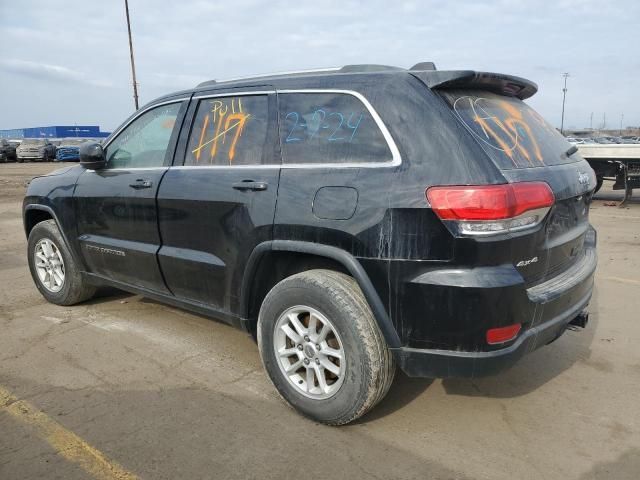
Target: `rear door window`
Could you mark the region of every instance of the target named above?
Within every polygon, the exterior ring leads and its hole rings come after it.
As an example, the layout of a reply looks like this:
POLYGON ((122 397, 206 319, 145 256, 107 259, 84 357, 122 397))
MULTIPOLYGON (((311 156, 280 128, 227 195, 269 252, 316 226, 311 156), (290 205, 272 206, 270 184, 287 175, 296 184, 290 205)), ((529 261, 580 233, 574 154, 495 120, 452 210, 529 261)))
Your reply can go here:
MULTIPOLYGON (((204 165, 221 166, 254 165, 272 163, 274 156, 270 153, 272 149, 267 144, 269 137, 269 99, 267 94, 207 98, 200 100, 189 139, 184 165, 204 165)), ((275 116, 272 123, 275 123, 275 116)))
POLYGON ((278 92, 278 96, 282 155, 284 164, 330 164, 375 163, 391 162, 393 157, 386 139, 372 113, 362 101, 353 95, 342 93, 310 93, 304 92, 290 93, 278 92))
POLYGON ((453 110, 456 117, 476 139, 480 145, 499 168, 505 170, 510 169, 529 168, 572 163, 580 160, 579 155, 567 156, 565 153, 571 146, 562 135, 539 114, 520 99, 477 90, 444 90, 439 92, 453 110))

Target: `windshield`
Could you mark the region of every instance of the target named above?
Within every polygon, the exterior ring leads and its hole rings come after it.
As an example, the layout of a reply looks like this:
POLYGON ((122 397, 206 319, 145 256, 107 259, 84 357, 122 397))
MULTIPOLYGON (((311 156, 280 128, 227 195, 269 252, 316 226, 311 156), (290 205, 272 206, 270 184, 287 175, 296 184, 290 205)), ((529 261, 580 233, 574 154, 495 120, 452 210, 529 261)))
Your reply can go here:
POLYGON ((22 145, 45 145, 45 140, 39 139, 25 139, 22 143, 22 145))
POLYGON ((72 146, 79 145, 85 142, 85 140, 71 139, 67 139, 69 140, 62 140, 60 143, 61 146, 72 146))
POLYGON ((481 146, 498 167, 503 170, 546 166, 577 162, 581 159, 578 155, 568 156, 565 153, 571 146, 559 132, 530 107, 520 99, 477 90, 447 90, 439 92, 452 108, 456 116, 468 131, 474 136, 481 146))

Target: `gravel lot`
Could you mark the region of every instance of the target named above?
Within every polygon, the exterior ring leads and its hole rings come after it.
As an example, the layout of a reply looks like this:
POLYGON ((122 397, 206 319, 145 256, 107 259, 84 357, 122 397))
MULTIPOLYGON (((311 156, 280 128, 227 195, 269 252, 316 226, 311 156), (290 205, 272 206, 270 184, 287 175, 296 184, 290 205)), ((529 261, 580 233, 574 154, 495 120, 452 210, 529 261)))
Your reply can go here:
POLYGON ((387 399, 357 424, 340 428, 324 427, 300 417, 280 400, 263 372, 255 344, 246 335, 219 322, 114 290, 85 304, 68 308, 47 304, 34 287, 27 266, 20 210, 25 180, 60 166, 51 164, 0 164, 0 479, 43 478, 129 478, 160 479, 191 478, 301 478, 542 479, 638 479, 640 463, 640 191, 626 209, 605 205, 622 197, 606 185, 592 206, 591 219, 599 234, 599 265, 589 327, 581 332, 568 332, 554 343, 531 354, 511 370, 499 376, 473 380, 429 380, 398 377, 387 399), (97 450, 94 460, 82 460, 73 442, 89 445, 97 450), (100 467, 100 454, 111 462, 100 467))

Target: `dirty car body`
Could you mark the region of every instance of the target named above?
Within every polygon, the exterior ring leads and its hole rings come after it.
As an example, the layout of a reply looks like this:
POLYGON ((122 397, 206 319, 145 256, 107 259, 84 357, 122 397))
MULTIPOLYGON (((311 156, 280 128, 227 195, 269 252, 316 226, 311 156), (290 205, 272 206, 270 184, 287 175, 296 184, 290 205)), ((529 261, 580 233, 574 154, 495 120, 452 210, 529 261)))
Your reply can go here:
POLYGON ((97 285, 110 285, 218 318, 255 334, 258 313, 266 293, 280 280, 305 269, 321 267, 345 272, 357 282, 398 365, 410 376, 439 377, 491 375, 510 366, 521 356, 558 338, 572 322, 584 325, 596 264, 596 235, 587 218, 596 180, 592 170, 559 134, 522 101, 536 92, 534 83, 512 76, 466 71, 436 71, 424 66, 411 69, 354 66, 337 70, 208 83, 160 98, 139 110, 104 142, 106 165, 95 169, 75 165, 32 181, 23 202, 26 234, 43 218, 55 219, 86 280, 97 285), (165 129, 166 149, 136 154, 137 144, 122 148, 133 133, 129 127, 146 114, 165 129))

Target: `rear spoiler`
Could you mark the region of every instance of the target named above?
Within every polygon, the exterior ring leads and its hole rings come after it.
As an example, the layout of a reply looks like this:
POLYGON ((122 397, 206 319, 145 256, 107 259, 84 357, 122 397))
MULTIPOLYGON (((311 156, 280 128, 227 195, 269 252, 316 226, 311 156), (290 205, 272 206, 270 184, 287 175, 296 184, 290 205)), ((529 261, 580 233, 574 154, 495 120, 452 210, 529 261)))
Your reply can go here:
POLYGON ((487 72, 479 72, 470 70, 450 71, 436 71, 432 70, 416 71, 409 70, 410 74, 422 81, 425 85, 431 89, 452 89, 463 88, 485 90, 507 96, 516 97, 523 100, 532 96, 537 92, 538 88, 535 83, 526 79, 514 76, 487 72))

